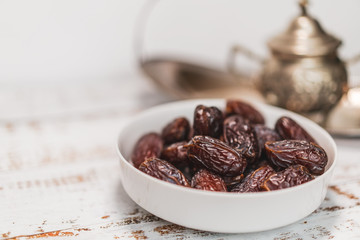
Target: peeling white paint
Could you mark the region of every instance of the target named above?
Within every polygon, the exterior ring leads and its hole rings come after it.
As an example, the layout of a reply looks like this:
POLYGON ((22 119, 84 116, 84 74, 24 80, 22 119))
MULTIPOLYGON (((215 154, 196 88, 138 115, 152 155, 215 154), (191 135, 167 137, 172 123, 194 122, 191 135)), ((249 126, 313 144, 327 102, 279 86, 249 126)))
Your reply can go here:
POLYGON ((71 94, 71 102, 62 100, 66 95, 66 86, 60 86, 58 92, 52 87, 48 89, 55 94, 45 94, 46 98, 38 102, 39 91, 28 92, 25 99, 20 99, 13 107, 18 107, 19 102, 29 101, 28 106, 35 108, 36 116, 28 108, 12 110, 13 96, 21 97, 22 89, 12 88, 14 95, 0 91, 3 101, 10 103, 0 117, 0 239, 15 238, 20 239, 139 239, 205 239, 360 239, 360 139, 336 139, 339 149, 339 160, 332 183, 325 200, 317 211, 306 218, 286 227, 264 232, 248 234, 218 234, 184 228, 162 220, 148 213, 136 205, 125 193, 120 182, 119 165, 114 148, 117 132, 122 122, 131 113, 148 105, 145 97, 139 98, 141 94, 152 97, 152 103, 160 103, 165 97, 156 97, 159 93, 147 85, 142 85, 140 81, 121 90, 122 85, 106 81, 85 86, 76 85, 72 91, 82 93, 77 95, 71 94), (90 89, 97 97, 93 99, 83 91, 90 89), (61 111, 52 110, 50 118, 46 111, 60 106, 61 111), (102 101, 94 108, 90 107, 97 101, 102 101), (114 84, 118 91, 113 89, 114 84))

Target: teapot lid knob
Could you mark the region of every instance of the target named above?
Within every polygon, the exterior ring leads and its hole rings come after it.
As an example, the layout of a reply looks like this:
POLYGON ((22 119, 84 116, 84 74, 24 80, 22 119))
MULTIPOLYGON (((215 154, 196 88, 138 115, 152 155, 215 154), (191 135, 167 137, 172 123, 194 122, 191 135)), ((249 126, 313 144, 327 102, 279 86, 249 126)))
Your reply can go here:
POLYGON ((301 15, 303 16, 307 16, 307 9, 308 1, 306 0, 299 0, 299 5, 301 9, 301 15))
POLYGON ((308 4, 308 0, 299 0, 298 3, 301 11, 301 15, 292 20, 286 31, 272 38, 268 43, 268 45, 273 52, 303 56, 311 57, 312 56, 322 56, 330 53, 336 51, 342 41, 324 31, 319 22, 308 14, 307 9, 308 4))

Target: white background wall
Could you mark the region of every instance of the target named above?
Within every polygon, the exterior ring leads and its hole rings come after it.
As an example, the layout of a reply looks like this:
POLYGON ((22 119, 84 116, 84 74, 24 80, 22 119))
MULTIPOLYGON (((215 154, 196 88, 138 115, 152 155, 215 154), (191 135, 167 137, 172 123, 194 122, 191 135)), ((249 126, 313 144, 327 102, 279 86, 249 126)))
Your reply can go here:
MULTIPOLYGON (((146 0, 0 0, 0 81, 77 81, 100 80, 106 78, 120 78, 136 70, 134 54, 132 46, 135 20, 146 0)), ((167 54, 205 61, 220 67, 224 66, 227 52, 232 43, 240 43, 265 56, 267 52, 265 41, 286 27, 289 20, 299 12, 296 0, 225 0, 161 0, 149 20, 146 35, 146 54, 167 54)), ((325 29, 340 37, 344 43, 340 50, 341 57, 347 58, 360 52, 360 0, 312 0, 310 4, 310 12, 319 19, 325 29)), ((351 75, 360 75, 360 64, 351 68, 351 75)))

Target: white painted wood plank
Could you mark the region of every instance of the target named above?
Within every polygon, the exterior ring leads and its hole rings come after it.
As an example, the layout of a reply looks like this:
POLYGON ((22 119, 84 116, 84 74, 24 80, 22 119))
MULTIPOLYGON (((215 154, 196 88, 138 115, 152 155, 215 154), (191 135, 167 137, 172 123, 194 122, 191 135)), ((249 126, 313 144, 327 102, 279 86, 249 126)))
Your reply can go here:
MULTIPOLYGON (((136 205, 123 190, 120 180, 119 166, 115 150, 116 135, 124 119, 132 113, 147 106, 163 101, 163 97, 157 96, 153 89, 142 86, 140 81, 132 85, 119 96, 115 86, 123 86, 110 81, 85 85, 73 85, 70 91, 67 86, 42 86, 43 89, 26 92, 28 85, 18 89, 11 85, 5 90, 10 90, 14 93, 0 94, 0 105, 4 110, 0 116, 0 239, 14 238, 19 239, 47 239, 51 238, 66 239, 244 239, 360 239, 360 233, 360 147, 360 139, 335 139, 339 149, 339 160, 332 183, 325 200, 319 209, 306 218, 286 227, 264 232, 248 234, 223 234, 206 232, 189 229, 166 222, 148 213, 136 205), (118 100, 125 100, 117 105, 112 103, 118 100), (42 99, 37 99, 37 95, 42 95, 42 99), (44 90, 50 94, 42 94, 44 90), (11 104, 6 105, 3 100, 11 104)), ((0 93, 8 92, 0 89, 0 93)))
POLYGON ((139 73, 133 73, 125 76, 121 79, 104 80, 68 83, 70 82, 50 82, 43 81, 27 83, 19 82, 12 82, 0 83, 0 121, 13 121, 21 119, 33 119, 57 117, 69 117, 90 114, 99 114, 113 111, 126 113, 129 111, 139 110, 162 102, 171 100, 172 98, 161 93, 150 80, 144 79, 139 73))
MULTIPOLYGON (((161 220, 155 217, 138 207, 128 198, 121 185, 117 161, 99 161, 91 163, 68 164, 60 168, 54 168, 48 167, 34 171, 29 175, 24 174, 25 170, 7 175, 3 174, 0 180, 3 184, 0 193, 0 197, 7 200, 0 208, 2 215, 0 223, 0 236, 6 234, 10 237, 56 231, 61 230, 66 235, 80 237, 91 237, 104 235, 106 239, 129 236, 139 233, 155 239, 161 235, 169 238, 178 236, 196 238, 200 239, 204 235, 210 238, 216 238, 236 239, 240 236, 244 239, 266 239, 270 236, 274 238, 288 237, 287 239, 302 237, 342 237, 350 237, 360 233, 360 185, 358 181, 331 187, 324 202, 318 210, 308 217, 292 225, 263 233, 244 234, 238 235, 215 234, 183 228, 161 220)), ((48 234, 44 234, 44 240, 48 234)))
POLYGON ((336 167, 334 172, 334 176, 332 180, 333 183, 338 183, 345 182, 353 180, 359 180, 360 178, 359 172, 360 166, 360 139, 348 139, 336 138, 335 141, 337 145, 338 149, 338 163, 336 167))
POLYGON ((115 114, 109 116, 93 118, 73 118, 65 120, 35 121, 25 121, 13 123, 10 130, 8 124, 0 124, 0 142, 0 159, 4 159, 0 163, 0 171, 10 171, 24 169, 32 169, 40 166, 55 165, 80 161, 90 161, 94 159, 114 157, 115 155, 114 149, 117 134, 125 117, 120 114, 115 114))

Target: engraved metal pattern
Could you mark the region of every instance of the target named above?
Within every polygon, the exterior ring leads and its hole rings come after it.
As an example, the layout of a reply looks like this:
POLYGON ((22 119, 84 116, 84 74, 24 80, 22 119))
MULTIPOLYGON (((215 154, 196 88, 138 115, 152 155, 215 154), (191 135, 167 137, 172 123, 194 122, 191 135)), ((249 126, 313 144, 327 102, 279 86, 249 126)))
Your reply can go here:
POLYGON ((265 64, 260 79, 260 83, 259 87, 265 98, 269 103, 297 112, 305 114, 317 112, 321 112, 325 113, 335 106, 342 96, 347 85, 347 73, 344 64, 337 56, 337 49, 340 45, 341 41, 325 32, 317 20, 307 14, 306 5, 306 1, 300 1, 301 15, 295 18, 285 32, 275 37, 267 43, 272 53, 271 57, 265 64))
POLYGON ((269 103, 297 112, 304 113, 319 111, 327 111, 333 107, 340 99, 346 87, 347 81, 347 73, 344 65, 339 59, 330 57, 312 58, 305 58, 299 57, 292 60, 284 59, 278 56, 272 58, 265 64, 261 79, 261 83, 259 87, 264 96, 269 103))

